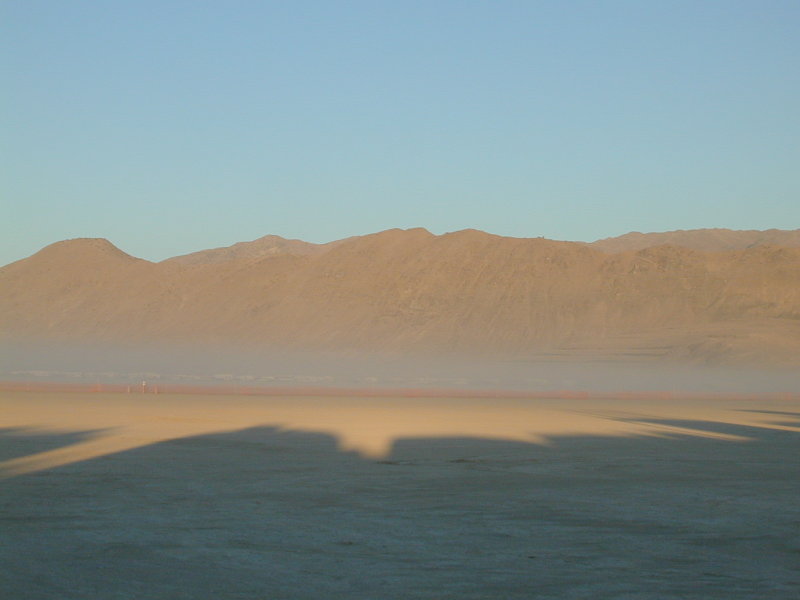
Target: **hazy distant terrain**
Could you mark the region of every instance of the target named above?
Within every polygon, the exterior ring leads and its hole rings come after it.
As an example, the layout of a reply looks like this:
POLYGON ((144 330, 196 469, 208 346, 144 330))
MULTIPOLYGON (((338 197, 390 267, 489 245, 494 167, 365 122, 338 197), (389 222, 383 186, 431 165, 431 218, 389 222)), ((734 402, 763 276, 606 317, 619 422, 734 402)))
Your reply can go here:
POLYGON ((611 253, 642 249, 659 245, 674 245, 696 250, 711 251, 739 250, 764 245, 800 247, 800 229, 792 230, 784 230, 772 229, 764 231, 752 230, 700 229, 698 230, 683 230, 655 233, 632 232, 621 236, 603 239, 591 243, 592 247, 611 253))
MULTIPOLYGON (((714 252, 745 249, 763 245, 794 247, 800 247, 800 230, 734 230, 717 228, 712 229, 682 230, 650 233, 632 232, 619 236, 607 238, 591 242, 590 246, 608 253, 635 251, 662 245, 673 245, 695 250, 714 252)), ((170 258, 165 261, 190 265, 216 263, 245 258, 256 258, 284 254, 301 256, 320 254, 354 238, 348 238, 323 244, 316 244, 294 239, 289 240, 276 235, 266 235, 256 240, 237 243, 231 246, 199 251, 170 258)))
POLYGON ((665 359, 701 363, 800 366, 800 254, 798 231, 738 232, 715 230, 625 236, 589 244, 533 238, 506 238, 471 229, 438 236, 423 229, 391 230, 321 245, 269 236, 231 247, 194 253, 157 263, 131 257, 105 239, 77 239, 54 243, 31 257, 0 268, 0 333, 5 340, 54 340, 85 343, 91 342, 223 344, 258 348, 398 354, 462 355, 523 360, 611 357, 627 360, 665 359))
POLYGON ((252 259, 285 254, 301 256, 319 254, 337 245, 345 240, 331 242, 327 244, 315 244, 298 240, 289 240, 273 235, 267 235, 250 242, 241 242, 227 247, 204 250, 170 258, 162 262, 168 262, 189 265, 210 264, 245 259, 252 259))

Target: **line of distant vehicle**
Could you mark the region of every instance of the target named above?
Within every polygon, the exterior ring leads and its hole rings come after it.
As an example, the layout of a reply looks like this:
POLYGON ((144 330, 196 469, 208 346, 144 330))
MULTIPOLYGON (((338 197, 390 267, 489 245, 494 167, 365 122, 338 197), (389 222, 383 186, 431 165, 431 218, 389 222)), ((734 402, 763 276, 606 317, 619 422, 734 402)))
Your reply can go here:
POLYGON ((800 393, 728 393, 693 391, 620 390, 616 391, 566 390, 519 390, 440 388, 354 387, 273 386, 213 385, 154 384, 144 381, 140 384, 79 383, 22 381, 0 381, 0 392, 74 393, 174 394, 187 395, 229 395, 307 397, 443 398, 476 398, 545 399, 635 399, 668 401, 672 400, 709 399, 752 401, 800 401, 800 393))

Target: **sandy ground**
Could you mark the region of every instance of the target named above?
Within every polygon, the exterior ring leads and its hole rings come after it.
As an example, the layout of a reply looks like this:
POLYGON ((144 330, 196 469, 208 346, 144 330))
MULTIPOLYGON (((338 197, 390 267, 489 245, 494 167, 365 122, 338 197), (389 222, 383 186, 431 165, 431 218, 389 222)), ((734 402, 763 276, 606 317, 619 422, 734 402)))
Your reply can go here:
POLYGON ((284 398, 3 393, 0 406, 0 596, 18 599, 140 598, 144 599, 531 598, 796 598, 800 577, 800 406, 796 400, 753 402, 722 400, 657 402, 596 400, 284 398))

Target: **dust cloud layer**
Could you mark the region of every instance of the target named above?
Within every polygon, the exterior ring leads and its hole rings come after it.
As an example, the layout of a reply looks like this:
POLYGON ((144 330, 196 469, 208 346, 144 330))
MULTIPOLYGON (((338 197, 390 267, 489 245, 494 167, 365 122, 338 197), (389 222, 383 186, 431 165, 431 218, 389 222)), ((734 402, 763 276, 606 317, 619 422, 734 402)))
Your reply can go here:
POLYGON ((338 353, 250 350, 228 346, 135 345, 38 342, 0 343, 0 380, 19 381, 70 381, 86 383, 138 383, 143 380, 165 383, 277 386, 423 388, 536 391, 577 390, 604 392, 660 391, 710 393, 796 393, 800 388, 800 374, 790 369, 738 368, 710 365, 690 365, 664 361, 625 361, 616 356, 589 360, 535 356, 513 360, 494 360, 463 356, 338 353))

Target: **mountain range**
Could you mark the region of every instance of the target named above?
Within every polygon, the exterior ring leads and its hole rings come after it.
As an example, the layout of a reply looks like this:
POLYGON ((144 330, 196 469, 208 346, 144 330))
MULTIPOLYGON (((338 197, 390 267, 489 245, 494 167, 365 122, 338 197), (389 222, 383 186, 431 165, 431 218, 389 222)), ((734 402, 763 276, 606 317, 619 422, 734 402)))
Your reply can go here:
POLYGON ((800 230, 736 231, 715 229, 648 234, 633 233, 588 244, 536 238, 509 238, 470 229, 437 236, 423 229, 391 230, 320 245, 270 236, 224 248, 201 251, 155 263, 132 257, 104 239, 75 239, 53 243, 32 256, 0 268, 0 336, 7 340, 196 344, 334 352, 484 356, 509 360, 559 360, 571 358, 800 366, 800 230))

